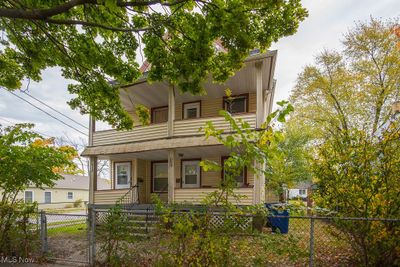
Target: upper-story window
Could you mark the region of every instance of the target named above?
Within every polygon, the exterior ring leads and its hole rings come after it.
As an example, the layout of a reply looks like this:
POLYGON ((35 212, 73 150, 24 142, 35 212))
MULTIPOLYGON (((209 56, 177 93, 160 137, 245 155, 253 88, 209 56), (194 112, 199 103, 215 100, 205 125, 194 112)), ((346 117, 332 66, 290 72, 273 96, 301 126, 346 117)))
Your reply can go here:
POLYGON ((201 102, 199 101, 195 101, 197 102, 183 103, 183 119, 187 119, 198 118, 200 117, 200 110, 201 102))
POLYGON ((244 95, 233 96, 230 98, 224 97, 223 103, 224 107, 224 109, 231 113, 231 114, 238 113, 243 113, 248 112, 248 94, 244 95))
POLYGON ((152 108, 151 113, 151 122, 154 123, 158 123, 167 122, 168 120, 168 107, 166 106, 167 107, 162 107, 152 108))

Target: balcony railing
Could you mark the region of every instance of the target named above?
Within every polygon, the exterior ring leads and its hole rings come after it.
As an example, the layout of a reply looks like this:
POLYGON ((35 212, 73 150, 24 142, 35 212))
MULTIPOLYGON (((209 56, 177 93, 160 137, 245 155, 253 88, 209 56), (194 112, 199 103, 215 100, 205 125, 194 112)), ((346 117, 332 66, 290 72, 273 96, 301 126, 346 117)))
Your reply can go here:
MULTIPOLYGON (((152 124, 148 126, 138 126, 128 131, 121 131, 113 130, 97 131, 93 133, 93 145, 96 146, 127 143, 141 141, 148 141, 167 137, 167 123, 159 123, 157 124, 152 124)), ((205 126, 207 121, 212 121, 216 129, 220 129, 226 132, 230 132, 230 127, 229 123, 225 121, 223 117, 208 117, 210 118, 205 118, 182 120, 174 121, 174 127, 173 136, 176 137, 201 135, 203 134, 199 129, 205 126)), ((256 128, 256 116, 254 113, 240 114, 234 116, 236 119, 240 118, 244 121, 248 122, 252 128, 256 128)))

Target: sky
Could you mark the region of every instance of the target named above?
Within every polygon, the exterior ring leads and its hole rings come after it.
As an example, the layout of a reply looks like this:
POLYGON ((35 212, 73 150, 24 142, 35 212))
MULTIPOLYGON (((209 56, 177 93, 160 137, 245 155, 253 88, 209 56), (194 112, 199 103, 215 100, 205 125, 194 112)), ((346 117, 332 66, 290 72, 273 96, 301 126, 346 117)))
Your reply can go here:
MULTIPOLYGON (((274 102, 288 98, 296 81, 296 77, 306 65, 312 64, 315 56, 325 49, 341 49, 341 41, 345 33, 354 26, 355 22, 362 21, 367 21, 370 17, 386 19, 400 16, 400 0, 307 0, 302 2, 309 12, 309 17, 301 23, 297 33, 292 36, 281 39, 270 48, 278 50, 278 57, 275 74, 277 83, 274 102)), ((86 135, 72 129, 31 106, 5 90, 0 88, 0 124, 7 125, 14 123, 30 122, 35 123, 35 130, 45 136, 68 137, 76 140, 88 137, 86 135)), ((43 71, 42 80, 38 83, 31 82, 28 88, 26 83, 22 89, 28 89, 28 93, 82 124, 88 125, 88 116, 82 115, 77 110, 71 110, 66 102, 74 97, 67 92, 68 81, 63 78, 57 67, 43 71)), ((65 118, 25 95, 19 92, 14 93, 24 98, 76 128, 85 134, 88 130, 65 118)), ((106 124, 98 122, 97 129, 104 129, 106 124)))

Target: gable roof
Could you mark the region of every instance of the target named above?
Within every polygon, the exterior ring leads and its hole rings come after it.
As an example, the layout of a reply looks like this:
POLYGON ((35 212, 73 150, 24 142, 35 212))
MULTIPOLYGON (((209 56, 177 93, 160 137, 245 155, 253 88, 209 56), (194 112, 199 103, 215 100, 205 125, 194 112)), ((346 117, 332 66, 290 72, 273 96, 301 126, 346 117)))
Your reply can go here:
MULTIPOLYGON (((89 190, 89 177, 87 176, 73 175, 67 174, 63 174, 61 175, 65 178, 59 180, 55 182, 55 185, 51 188, 58 189, 68 189, 85 190, 89 190)), ((111 181, 107 179, 102 178, 98 178, 97 182, 97 186, 98 190, 111 189, 111 181)), ((30 188, 31 188, 35 186, 30 186, 30 188)))

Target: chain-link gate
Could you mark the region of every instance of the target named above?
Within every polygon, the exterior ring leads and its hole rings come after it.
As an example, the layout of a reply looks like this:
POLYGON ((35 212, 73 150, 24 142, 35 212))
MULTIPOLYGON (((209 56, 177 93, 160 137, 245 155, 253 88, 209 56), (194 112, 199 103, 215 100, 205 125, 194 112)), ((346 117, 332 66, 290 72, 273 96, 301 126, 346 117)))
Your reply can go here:
POLYGON ((84 214, 55 214, 42 212, 41 217, 41 228, 42 250, 46 256, 47 259, 51 261, 75 263, 74 265, 89 265, 89 225, 88 216, 84 214))

